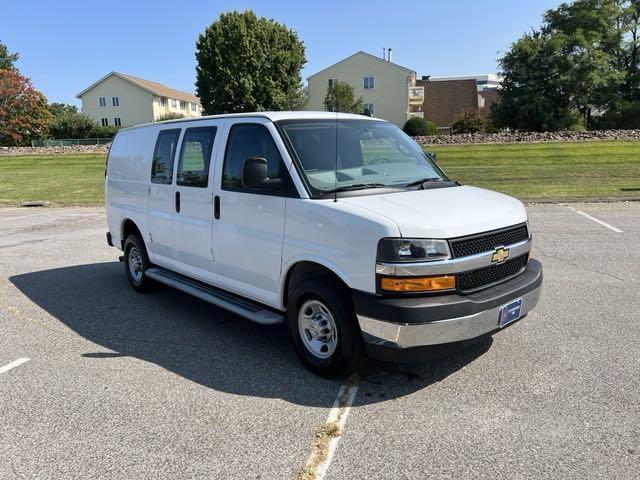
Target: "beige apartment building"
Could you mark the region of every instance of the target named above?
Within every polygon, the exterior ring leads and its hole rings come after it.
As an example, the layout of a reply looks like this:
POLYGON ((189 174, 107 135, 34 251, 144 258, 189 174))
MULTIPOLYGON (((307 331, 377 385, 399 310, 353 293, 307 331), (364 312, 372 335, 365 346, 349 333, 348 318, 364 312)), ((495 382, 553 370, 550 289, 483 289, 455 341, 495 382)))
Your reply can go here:
POLYGON ((77 96, 82 102, 82 112, 102 126, 128 126, 152 122, 164 115, 169 113, 182 114, 185 118, 202 116, 202 110, 199 99, 195 95, 170 88, 155 82, 116 72, 111 72, 81 92, 77 96))
POLYGON ((376 117, 388 120, 401 127, 405 124, 410 112, 410 103, 418 102, 422 104, 422 98, 413 98, 420 95, 420 89, 413 88, 416 82, 416 72, 412 70, 391 62, 391 48, 384 58, 360 51, 308 77, 308 100, 305 110, 320 111, 325 111, 324 101, 329 85, 337 81, 343 81, 352 86, 356 97, 362 97, 364 108, 368 110, 376 117))

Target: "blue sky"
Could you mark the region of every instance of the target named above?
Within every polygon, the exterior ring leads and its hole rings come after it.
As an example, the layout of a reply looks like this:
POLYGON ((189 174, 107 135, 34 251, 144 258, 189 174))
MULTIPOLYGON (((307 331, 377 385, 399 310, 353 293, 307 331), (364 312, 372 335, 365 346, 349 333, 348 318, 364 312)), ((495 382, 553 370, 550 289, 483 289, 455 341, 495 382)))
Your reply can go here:
POLYGON ((153 80, 181 90, 194 92, 195 64, 194 54, 196 37, 224 11, 252 9, 259 15, 272 18, 297 31, 306 48, 307 63, 302 72, 305 77, 359 50, 381 56, 383 47, 393 47, 393 61, 414 70, 420 75, 445 75, 486 73, 495 71, 497 57, 518 37, 533 26, 539 26, 543 11, 561 4, 559 0, 495 0, 488 2, 461 0, 442 1, 428 0, 410 2, 326 0, 321 2, 291 1, 201 1, 193 0, 167 1, 132 0, 126 1, 62 0, 56 1, 6 0, 0 10, 0 40, 22 55, 17 66, 52 101, 78 104, 75 95, 96 80, 113 70, 153 80))

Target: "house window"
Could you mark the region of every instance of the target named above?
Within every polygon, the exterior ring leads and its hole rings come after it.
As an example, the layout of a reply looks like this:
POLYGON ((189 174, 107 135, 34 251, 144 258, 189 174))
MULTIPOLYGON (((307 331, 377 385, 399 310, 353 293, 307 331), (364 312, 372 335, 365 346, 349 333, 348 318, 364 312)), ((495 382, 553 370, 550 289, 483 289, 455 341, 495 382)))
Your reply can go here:
POLYGON ((331 79, 328 79, 328 88, 331 88, 335 86, 337 82, 337 79, 333 78, 329 78, 331 79))
POLYGON ((161 107, 166 107, 167 103, 166 100, 168 100, 164 97, 160 97, 159 99, 159 103, 161 107))
POLYGON ((197 112, 197 104, 193 103, 191 103, 191 111, 193 112, 197 112))
POLYGON ((185 110, 186 108, 186 102, 182 101, 180 101, 180 108, 181 110, 185 110))
POLYGON ((99 106, 102 107, 106 107, 106 98, 104 97, 99 97, 99 106))
POLYGON ((372 76, 365 76, 363 82, 364 89, 373 89, 374 87, 374 77, 372 76))
POLYGON ((366 103, 364 104, 364 108, 365 112, 367 109, 371 115, 374 115, 374 104, 372 103, 366 103))
POLYGON ((101 121, 101 125, 104 127, 108 126, 108 118, 102 118, 101 121))
POLYGON ((119 106, 119 98, 114 96, 113 98, 112 96, 112 106, 117 107, 119 106))
POLYGON ((121 125, 121 119, 119 117, 115 117, 117 118, 114 118, 114 124, 115 126, 120 127, 121 125))
POLYGON ((177 108, 177 100, 175 99, 171 99, 171 104, 170 102, 171 108, 177 108))

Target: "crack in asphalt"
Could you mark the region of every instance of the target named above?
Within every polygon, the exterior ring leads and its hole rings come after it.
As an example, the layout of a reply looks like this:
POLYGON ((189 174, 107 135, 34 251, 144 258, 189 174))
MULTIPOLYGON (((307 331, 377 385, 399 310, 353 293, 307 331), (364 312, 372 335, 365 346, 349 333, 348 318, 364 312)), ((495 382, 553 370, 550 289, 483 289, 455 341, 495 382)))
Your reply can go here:
POLYGON ((38 225, 26 228, 16 230, 12 232, 3 234, 0 235, 0 238, 4 238, 8 237, 22 234, 35 232, 52 229, 86 221, 89 220, 101 218, 104 216, 102 215, 92 215, 71 221, 65 222, 59 222, 54 224, 38 225))
POLYGON ((566 258, 559 257, 545 253, 543 249, 536 245, 536 249, 539 253, 542 256, 563 262, 581 270, 606 276, 625 283, 629 281, 614 275, 607 272, 589 268, 566 259, 566 258))

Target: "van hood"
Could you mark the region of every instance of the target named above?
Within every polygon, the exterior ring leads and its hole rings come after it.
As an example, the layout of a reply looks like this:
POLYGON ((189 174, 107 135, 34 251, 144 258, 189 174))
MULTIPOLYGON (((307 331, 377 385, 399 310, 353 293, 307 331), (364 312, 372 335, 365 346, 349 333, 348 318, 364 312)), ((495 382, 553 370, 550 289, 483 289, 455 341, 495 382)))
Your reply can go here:
POLYGON ((454 238, 501 228, 527 221, 527 214, 523 204, 518 200, 509 196, 488 190, 469 186, 454 187, 419 190, 385 194, 342 198, 338 201, 366 209, 388 218, 396 223, 403 237, 428 238, 454 238))

